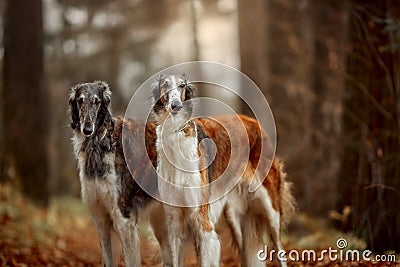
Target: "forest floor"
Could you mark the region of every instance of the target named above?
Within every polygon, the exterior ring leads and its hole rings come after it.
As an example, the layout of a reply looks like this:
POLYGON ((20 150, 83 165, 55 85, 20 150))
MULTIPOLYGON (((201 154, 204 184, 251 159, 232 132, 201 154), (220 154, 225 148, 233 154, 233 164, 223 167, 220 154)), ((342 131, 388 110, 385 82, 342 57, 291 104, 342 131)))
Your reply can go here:
MULTIPOLYGON (((101 252, 96 232, 91 222, 89 214, 78 198, 60 197, 52 200, 49 208, 45 209, 38 208, 27 201, 16 191, 9 186, 0 183, 0 266, 101 266, 101 252)), ((318 256, 323 248, 331 247, 336 248, 336 239, 345 238, 348 243, 347 248, 361 250, 365 249, 365 242, 356 238, 350 234, 341 233, 329 226, 326 220, 315 218, 299 213, 289 230, 289 234, 283 237, 285 247, 289 249, 294 248, 300 253, 306 249, 315 248, 318 256)), ((161 256, 158 244, 146 222, 141 222, 141 253, 143 266, 161 266, 161 256)), ((287 264, 291 266, 400 266, 400 255, 396 255, 398 262, 359 262, 331 261, 326 254, 322 261, 292 261, 287 264)), ((237 251, 231 246, 232 242, 228 233, 223 231, 221 237, 222 251, 222 261, 221 266, 227 267, 240 266, 237 251)), ((194 251, 192 248, 185 257, 185 266, 197 266, 194 251)), ((275 262, 268 262, 268 265, 276 266, 275 262)), ((121 259, 120 266, 124 266, 121 259)))

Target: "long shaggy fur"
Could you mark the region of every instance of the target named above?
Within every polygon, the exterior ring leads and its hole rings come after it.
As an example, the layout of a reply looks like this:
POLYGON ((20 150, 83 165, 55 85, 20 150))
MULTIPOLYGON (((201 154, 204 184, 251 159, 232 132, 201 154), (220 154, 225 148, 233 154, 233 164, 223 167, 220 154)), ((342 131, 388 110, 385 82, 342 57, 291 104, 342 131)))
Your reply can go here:
MULTIPOLYGON (((263 243, 262 236, 266 234, 271 237, 274 245, 281 248, 279 234, 289 220, 295 209, 295 202, 290 189, 292 184, 286 180, 286 174, 283 170, 283 164, 281 160, 271 154, 266 158, 261 158, 261 145, 269 145, 268 138, 255 119, 241 115, 239 118, 245 127, 247 132, 248 142, 239 145, 249 145, 250 153, 246 169, 237 186, 227 195, 228 199, 224 212, 224 216, 232 233, 235 242, 238 247, 242 260, 242 266, 262 266, 263 263, 257 259, 257 251, 263 248, 263 243), (250 184, 253 179, 259 179, 263 185, 254 192, 250 193, 248 190, 250 184), (259 176, 256 168, 266 169, 271 165, 269 172, 265 178, 259 176)), ((228 115, 214 117, 214 120, 203 118, 196 119, 196 122, 201 125, 205 132, 217 145, 217 153, 213 163, 216 175, 217 176, 221 175, 226 169, 231 157, 230 137, 222 125, 234 127, 237 122, 236 116, 228 115)), ((286 263, 281 263, 284 267, 286 263)))
POLYGON ((292 191, 292 183, 286 180, 287 173, 284 170, 284 165, 282 161, 279 157, 275 157, 273 164, 277 170, 277 175, 280 181, 280 192, 279 197, 280 201, 281 229, 285 229, 288 224, 290 220, 296 212, 296 202, 293 196, 292 191))
MULTIPOLYGON (((190 187, 198 189, 209 184, 212 179, 212 169, 201 170, 202 163, 196 160, 202 156, 206 158, 210 155, 208 147, 200 147, 200 141, 207 137, 201 127, 194 121, 189 119, 193 110, 193 105, 190 100, 194 97, 194 88, 188 83, 185 75, 179 76, 161 76, 155 83, 153 90, 153 112, 158 124, 157 129, 157 170, 160 176, 159 181, 166 180, 178 186, 187 187, 186 195, 182 196, 183 205, 197 205, 208 200, 209 193, 205 188, 202 193, 194 190, 190 191, 190 187), (177 159, 181 156, 193 162, 189 165, 195 168, 190 172, 184 171, 169 161, 172 159, 177 159), (169 158, 167 153, 172 153, 169 158)), ((207 204, 189 208, 173 207, 165 204, 163 208, 165 219, 164 235, 156 234, 160 241, 163 251, 164 266, 182 266, 184 253, 183 244, 188 237, 193 237, 194 243, 198 258, 199 265, 205 267, 219 267, 220 245, 214 226, 218 220, 225 202, 225 197, 211 205, 207 204)), ((159 184, 160 196, 167 201, 171 198, 176 198, 178 193, 171 191, 171 187, 163 183, 159 184)))
POLYGON ((136 224, 139 211, 149 203, 151 197, 139 187, 129 171, 128 166, 136 166, 131 170, 137 179, 143 179, 149 183, 154 182, 153 191, 157 190, 156 177, 151 164, 143 164, 142 156, 147 154, 139 150, 143 141, 138 134, 139 129, 145 129, 146 149, 150 158, 154 163, 156 155, 153 151, 155 138, 155 124, 146 124, 132 120, 125 121, 120 117, 114 118, 111 111, 111 91, 106 83, 99 81, 91 83, 79 84, 71 88, 69 101, 74 150, 78 163, 79 173, 82 191, 82 199, 90 210, 100 241, 104 266, 116 266, 118 262, 118 246, 113 242, 115 233, 122 244, 125 266, 140 266, 139 239, 136 224), (126 159, 123 152, 122 136, 124 130, 127 137, 128 147, 134 149, 126 154, 131 156, 126 159))
MULTIPOLYGON (((224 210, 224 217, 230 229, 241 256, 242 266, 263 266, 264 263, 258 260, 257 255, 258 250, 263 249, 263 242, 262 237, 266 234, 270 237, 276 249, 282 249, 280 238, 280 232, 284 227, 295 210, 295 202, 290 189, 291 183, 286 180, 286 175, 283 169, 283 163, 271 153, 265 157, 261 157, 261 146, 270 144, 267 135, 261 130, 260 126, 256 120, 243 115, 239 116, 240 122, 235 115, 224 115, 212 118, 197 118, 193 120, 201 129, 204 136, 213 140, 217 147, 216 156, 211 166, 212 174, 209 178, 212 182, 225 171, 232 157, 239 156, 231 154, 232 149, 230 144, 231 138, 223 126, 228 126, 234 129, 241 123, 246 128, 248 140, 239 146, 250 146, 250 154, 247 162, 245 162, 246 169, 238 184, 227 196, 228 200, 224 210), (248 191, 252 179, 262 181, 262 186, 252 193, 248 191), (260 177, 257 168, 266 169, 271 166, 266 177, 260 177)), ((168 244, 164 238, 168 230, 163 226, 153 224, 155 232, 163 250, 164 258, 168 256, 168 244)), ((167 99, 160 99, 154 103, 159 106, 155 108, 156 116, 164 118, 166 114, 165 104, 167 99)), ((154 88, 161 86, 160 79, 166 78, 162 76, 154 83, 154 88)), ((162 92, 158 93, 153 90, 153 97, 162 96, 162 92)), ((282 266, 286 266, 286 262, 278 262, 282 266)), ((151 221, 155 221, 153 216, 151 221)))
MULTIPOLYGON (((146 127, 146 150, 151 160, 156 163, 155 124, 149 123, 145 126, 140 122, 113 117, 110 106, 111 94, 107 84, 103 82, 80 84, 71 88, 69 105, 73 135, 74 152, 77 159, 82 189, 82 197, 91 212, 101 243, 103 264, 110 267, 118 261, 114 251, 116 246, 111 244, 113 233, 117 234, 124 250, 125 266, 140 266, 139 242, 136 223, 140 211, 154 201, 138 186, 127 168, 127 164, 137 166, 134 170, 135 178, 153 184, 153 192, 157 192, 157 184, 151 183, 158 178, 152 176, 150 166, 144 165, 138 155, 143 155, 141 150, 135 153, 137 139, 130 139, 131 143, 127 147, 133 149, 127 153, 132 158, 125 158, 122 145, 122 132, 125 128, 133 137, 141 135, 137 130, 146 127), (100 103, 95 109, 98 116, 94 121, 95 127, 91 136, 85 136, 82 131, 85 126, 85 121, 79 99, 81 90, 99 95, 100 103)), ((250 147, 249 164, 239 184, 228 196, 228 202, 224 209, 224 215, 238 247, 242 258, 242 266, 261 266, 255 254, 262 246, 260 239, 264 232, 275 235, 274 244, 279 238, 279 232, 284 226, 294 210, 295 203, 290 191, 291 184, 286 180, 282 162, 276 158, 260 158, 261 144, 268 140, 261 130, 256 120, 245 116, 239 116, 247 130, 250 147), (256 165, 267 166, 272 161, 272 166, 266 178, 259 177, 263 182, 263 186, 253 193, 248 192, 249 182, 254 178, 256 165), (271 218, 276 222, 273 226, 271 218)), ((200 118, 195 120, 201 130, 198 134, 199 138, 210 137, 217 145, 217 155, 209 170, 210 181, 224 171, 231 157, 230 139, 225 130, 213 119, 200 118)), ((150 218, 164 255, 168 249, 166 241, 165 217, 164 210, 156 204, 150 218)), ((235 119, 228 115, 215 118, 222 123, 235 124, 235 119)), ((185 92, 185 97, 196 92, 194 91, 185 92)), ((210 218, 217 215, 209 214, 210 218)))
MULTIPOLYGON (((113 149, 111 144, 114 125, 114 121, 112 118, 110 103, 111 97, 111 92, 109 89, 107 84, 99 81, 94 83, 100 103, 98 107, 98 115, 96 119, 96 134, 89 138, 85 138, 80 148, 85 152, 87 158, 84 166, 85 172, 85 176, 89 179, 94 179, 95 177, 102 178, 110 171, 110 166, 103 161, 106 153, 110 153, 113 149), (101 136, 102 133, 108 136, 101 136)), ((77 132, 81 132, 82 121, 84 114, 78 110, 78 102, 83 100, 76 99, 76 93, 80 94, 83 89, 78 86, 76 86, 71 89, 69 103, 72 122, 71 123, 71 128, 77 132)), ((83 102, 81 106, 85 106, 83 102)))

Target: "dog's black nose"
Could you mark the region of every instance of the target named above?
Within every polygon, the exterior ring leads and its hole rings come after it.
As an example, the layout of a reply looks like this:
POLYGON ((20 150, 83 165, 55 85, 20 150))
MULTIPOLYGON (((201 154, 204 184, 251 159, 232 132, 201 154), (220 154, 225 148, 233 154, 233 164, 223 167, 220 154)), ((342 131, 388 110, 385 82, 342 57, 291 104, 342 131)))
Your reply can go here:
POLYGON ((93 129, 92 124, 86 124, 83 130, 83 133, 87 136, 91 135, 93 133, 93 129))
POLYGON ((179 112, 182 108, 183 107, 181 102, 177 100, 174 100, 171 104, 171 108, 173 112, 174 113, 175 113, 179 112))

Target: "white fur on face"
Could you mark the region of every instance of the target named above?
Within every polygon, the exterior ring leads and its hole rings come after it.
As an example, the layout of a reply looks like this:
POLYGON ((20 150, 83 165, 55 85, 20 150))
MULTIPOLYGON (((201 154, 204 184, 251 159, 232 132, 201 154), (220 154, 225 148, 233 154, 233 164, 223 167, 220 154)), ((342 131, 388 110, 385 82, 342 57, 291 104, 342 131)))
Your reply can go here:
POLYGON ((171 106, 174 101, 179 101, 182 105, 182 101, 183 97, 182 98, 183 91, 181 87, 179 86, 185 82, 183 79, 176 76, 171 75, 166 78, 167 89, 166 87, 164 90, 168 100, 168 102, 166 103, 166 107, 169 112, 172 112, 172 108, 171 106))
POLYGON ((187 86, 186 85, 186 81, 182 77, 173 75, 169 75, 167 76, 163 76, 157 85, 159 92, 160 96, 162 99, 163 107, 162 111, 155 112, 155 117, 159 124, 163 124, 164 131, 175 130, 180 127, 191 117, 192 111, 188 109, 184 104, 185 98, 185 89, 183 85, 187 86), (181 109, 173 111, 173 105, 177 105, 177 104, 181 106, 181 109))

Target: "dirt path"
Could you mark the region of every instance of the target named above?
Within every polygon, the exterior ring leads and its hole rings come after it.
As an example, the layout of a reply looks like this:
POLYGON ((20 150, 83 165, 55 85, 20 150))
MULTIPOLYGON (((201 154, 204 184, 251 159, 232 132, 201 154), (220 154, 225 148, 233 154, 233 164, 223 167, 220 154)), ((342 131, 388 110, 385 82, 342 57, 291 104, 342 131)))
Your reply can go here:
MULTIPOLYGON (((29 232, 20 232, 20 235, 13 239, 3 239, 4 235, 4 226, 11 226, 9 220, 3 216, 1 220, 2 229, 0 233, 2 233, 0 241, 0 266, 101 266, 101 253, 96 232, 90 221, 87 221, 83 224, 70 224, 64 227, 60 234, 55 235, 50 233, 48 241, 41 245, 33 244, 22 245, 24 237, 30 238, 29 232)), ((161 266, 161 255, 157 241, 153 237, 141 238, 141 250, 142 264, 147 267, 154 266, 161 266)), ((354 262, 332 262, 327 259, 320 262, 290 262, 288 266, 399 266, 399 263, 380 263, 364 262, 360 263, 354 262)), ((222 250, 222 256, 221 267, 240 267, 237 253, 233 251, 230 245, 231 241, 227 233, 224 233, 221 238, 222 250)), ((194 250, 190 249, 185 258, 185 267, 192 267, 197 266, 194 250)), ((276 266, 276 263, 269 263, 268 266, 276 266)), ((123 266, 121 257, 120 266, 123 266)))
MULTIPOLYGON (((74 262, 64 262, 72 266, 76 266, 80 264, 85 265, 100 265, 101 254, 97 236, 94 227, 89 224, 85 231, 81 230, 72 235, 65 236, 65 248, 64 252, 67 257, 74 262)), ((158 243, 154 237, 151 236, 147 237, 142 237, 141 242, 141 257, 143 266, 161 266, 162 259, 160 249, 158 243)), ((230 247, 231 241, 227 235, 223 235, 221 242, 223 245, 223 250, 222 267, 233 267, 240 266, 237 257, 237 253, 230 247)), ((197 266, 195 253, 193 248, 188 244, 190 248, 185 258, 185 266, 192 267, 197 266)), ((119 266, 123 266, 122 259, 119 266)))
MULTIPOLYGON (((54 241, 44 245, 21 245, 20 241, 11 239, 0 241, 0 266, 41 266, 45 265, 50 266, 101 266, 101 253, 97 235, 93 226, 89 223, 85 228, 71 226, 63 230, 63 234, 55 237, 54 241)), ((142 238, 141 243, 141 254, 143 266, 161 266, 161 256, 159 247, 157 241, 153 238, 142 238)), ((236 257, 236 253, 232 252, 228 247, 224 246, 223 261, 223 266, 229 267, 239 266, 236 257)), ((186 257, 185 266, 197 266, 194 251, 192 248, 186 257)), ((119 266, 123 266, 122 259, 119 266)))

